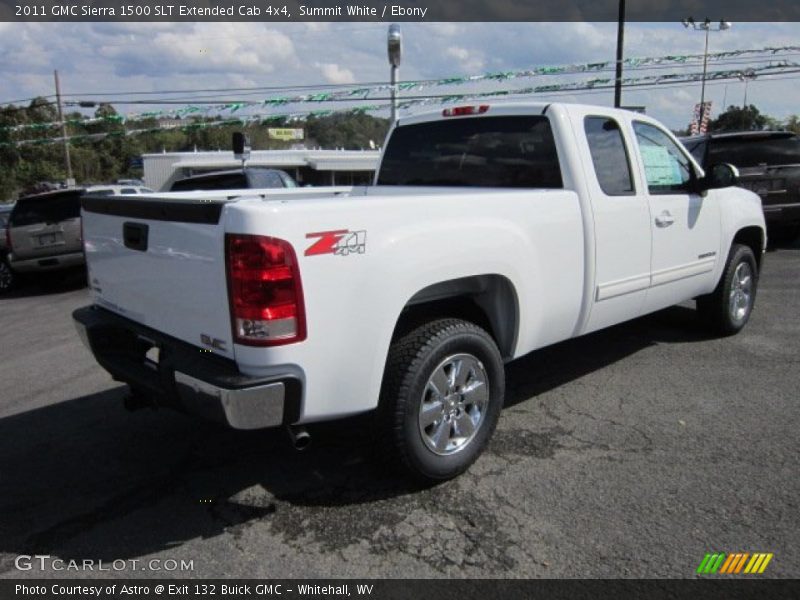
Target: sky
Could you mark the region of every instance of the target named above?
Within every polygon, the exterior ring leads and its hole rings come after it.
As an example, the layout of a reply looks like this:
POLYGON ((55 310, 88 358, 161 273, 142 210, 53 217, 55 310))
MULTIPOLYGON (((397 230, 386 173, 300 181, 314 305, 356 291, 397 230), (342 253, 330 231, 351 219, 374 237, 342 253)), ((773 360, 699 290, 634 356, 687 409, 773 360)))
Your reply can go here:
MULTIPOLYGON (((387 23, 219 23, 0 23, 0 104, 53 93, 53 69, 59 69, 63 93, 79 98, 101 92, 123 93, 205 88, 226 89, 265 86, 340 84, 387 81, 389 69, 386 54, 387 23)), ((434 79, 531 68, 538 66, 614 61, 616 44, 616 23, 576 23, 402 23, 403 57, 400 80, 434 79)), ((624 34, 626 58, 703 53, 704 32, 687 30, 679 23, 628 23, 624 34)), ((709 52, 800 45, 800 23, 734 23, 730 30, 711 32, 709 52)), ((648 113, 673 128, 685 127, 701 94, 699 84, 623 92, 623 105, 645 106, 648 113)), ((800 73, 777 81, 760 77, 747 83, 747 100, 768 115, 782 119, 800 112, 800 73)), ((743 104, 745 82, 707 83, 705 99, 713 101, 715 115, 722 105, 743 104)), ((614 101, 611 90, 587 94, 535 95, 535 101, 573 101, 609 106, 614 101)), ((493 86, 509 88, 614 76, 609 72, 560 78, 539 78, 501 82, 493 86)), ((144 107, 115 105, 121 114, 140 112, 144 107)), ((784 58, 800 65, 800 52, 784 58)), ((709 69, 732 69, 737 65, 716 66, 709 62, 709 69)), ((695 65, 682 70, 700 72, 701 66, 695 65)), ((770 63, 767 58, 743 66, 770 63)), ((642 71, 626 75, 639 76, 653 73, 642 71)))

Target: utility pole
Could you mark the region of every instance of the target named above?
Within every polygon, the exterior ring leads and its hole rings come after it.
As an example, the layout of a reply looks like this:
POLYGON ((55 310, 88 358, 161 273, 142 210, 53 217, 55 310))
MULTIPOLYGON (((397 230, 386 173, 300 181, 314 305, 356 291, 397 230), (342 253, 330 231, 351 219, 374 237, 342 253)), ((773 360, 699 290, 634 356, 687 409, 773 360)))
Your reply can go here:
POLYGON ((625 8, 625 0, 619 0, 618 24, 616 57, 615 90, 614 101, 614 108, 621 108, 623 58, 624 36, 625 8))
POLYGON ((729 21, 720 20, 716 27, 712 27, 711 19, 707 18, 703 21, 698 23, 691 17, 682 20, 682 23, 685 28, 705 32, 705 40, 703 60, 703 70, 701 84, 701 91, 700 108, 698 112, 697 126, 700 130, 705 113, 705 92, 707 72, 707 67, 709 40, 709 35, 711 31, 725 31, 730 29, 732 25, 729 21))
POLYGON ((703 69, 701 89, 701 97, 700 101, 701 111, 701 116, 705 105, 704 101, 705 89, 705 85, 707 73, 707 69, 708 49, 710 28, 707 18, 705 24, 705 41, 704 52, 703 69))
POLYGON ((402 38, 400 28, 396 23, 389 26, 387 44, 390 67, 391 120, 393 124, 397 120, 398 104, 398 69, 401 63, 402 49, 402 38))
POLYGON ((73 175, 70 156, 69 146, 69 142, 67 138, 67 133, 66 124, 63 115, 60 86, 59 75, 57 70, 55 70, 54 74, 58 113, 58 117, 61 125, 61 129, 64 146, 65 163, 66 167, 67 175, 66 183, 68 187, 75 185, 75 181, 73 175))

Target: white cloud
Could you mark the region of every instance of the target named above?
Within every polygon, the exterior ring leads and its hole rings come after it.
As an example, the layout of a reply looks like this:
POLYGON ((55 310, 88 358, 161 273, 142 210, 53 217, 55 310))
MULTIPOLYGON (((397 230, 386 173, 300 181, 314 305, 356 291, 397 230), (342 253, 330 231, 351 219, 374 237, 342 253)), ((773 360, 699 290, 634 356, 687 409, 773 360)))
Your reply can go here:
POLYGON ((295 49, 291 39, 282 33, 264 28, 257 24, 211 23, 191 24, 188 29, 166 28, 160 31, 132 33, 119 39, 103 40, 96 49, 112 65, 119 76, 172 74, 181 75, 186 73, 231 76, 243 73, 269 73, 296 63, 295 49))
POLYGON ((481 55, 481 53, 475 50, 471 51, 459 46, 451 46, 446 48, 444 52, 445 56, 452 57, 458 61, 458 71, 464 73, 479 73, 485 69, 485 62, 481 55))
POLYGON ((463 48, 455 46, 449 46, 445 51, 445 55, 453 57, 461 61, 466 61, 469 57, 469 51, 463 48))
POLYGON ((341 67, 335 63, 325 63, 317 65, 327 81, 334 84, 340 84, 355 83, 355 76, 351 70, 341 67))
MULTIPOLYGON (((389 71, 386 55, 386 23, 29 23, 0 26, 3 42, 0 58, 1 101, 53 93, 53 69, 59 69, 65 93, 115 91, 121 96, 134 91, 209 88, 232 88, 388 81, 389 71)), ((404 50, 400 79, 428 79, 531 68, 535 66, 614 61, 616 25, 612 23, 402 23, 404 50)), ((702 53, 703 35, 685 30, 679 23, 626 24, 625 56, 651 56, 702 53)), ((648 113, 674 127, 683 127, 700 95, 700 84, 646 89, 625 89, 623 103, 647 106, 648 113)), ((711 51, 797 44, 800 34, 799 23, 735 23, 732 30, 711 35, 711 51)), ((796 81, 759 78, 748 84, 748 99, 766 113, 781 119, 798 111, 796 81)), ((743 102, 744 84, 734 81, 726 83, 708 82, 705 95, 717 106, 743 102)), ((583 81, 592 77, 613 77, 612 70, 566 77, 545 77, 497 82, 491 85, 507 89, 560 82, 583 81)), ((586 94, 536 96, 536 100, 569 101, 610 104, 613 92, 607 90, 586 94)), ((638 77, 655 71, 627 69, 626 76, 638 77)), ((656 71, 662 73, 682 70, 672 66, 656 71)), ((709 63, 709 70, 730 67, 709 63)), ((426 88, 432 93, 443 93, 444 88, 426 88)), ((689 65, 683 71, 698 71, 698 65, 689 65)), ((120 106, 124 113, 134 109, 120 106)))
POLYGON ((456 23, 438 22, 436 23, 432 23, 427 26, 435 35, 440 36, 452 37, 462 31, 462 26, 456 23))

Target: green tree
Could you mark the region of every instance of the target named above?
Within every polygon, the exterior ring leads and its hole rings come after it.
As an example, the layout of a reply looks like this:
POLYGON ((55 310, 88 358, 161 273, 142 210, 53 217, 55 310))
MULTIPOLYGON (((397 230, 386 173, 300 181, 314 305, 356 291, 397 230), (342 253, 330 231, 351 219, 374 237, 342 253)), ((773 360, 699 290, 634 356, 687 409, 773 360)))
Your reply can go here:
POLYGON ((305 122, 307 138, 313 140, 323 148, 343 148, 352 150, 370 148, 370 140, 376 145, 382 144, 388 130, 389 120, 378 118, 362 113, 355 114, 338 114, 322 117, 309 117, 305 122))
MULTIPOLYGON (((220 124, 222 117, 203 118, 193 117, 184 119, 182 128, 160 129, 154 117, 125 122, 111 104, 101 103, 93 115, 100 120, 92 123, 78 123, 83 117, 78 111, 67 114, 71 161, 75 178, 79 184, 110 182, 122 177, 141 177, 142 171, 131 167, 132 160, 146 153, 200 150, 230 150, 232 131, 244 131, 249 135, 253 149, 282 149, 290 147, 294 142, 270 139, 268 132, 269 127, 296 127, 305 129, 305 144, 328 148, 363 149, 382 144, 389 126, 388 120, 362 113, 334 114, 303 119, 270 118, 260 122, 243 121, 220 124)), ((54 143, 52 139, 60 136, 56 106, 45 98, 37 98, 25 107, 10 106, 0 107, 0 200, 9 199, 24 190, 32 190, 44 182, 63 180, 66 176, 61 142, 54 143), (37 126, 16 130, 12 127, 24 124, 37 126)))
POLYGON ((792 115, 786 120, 785 125, 785 129, 786 129, 795 133, 800 134, 800 117, 797 115, 792 115))
POLYGON ((55 103, 43 97, 38 97, 33 100, 25 111, 28 123, 43 123, 54 122, 58 120, 58 111, 55 103))
POLYGON ((768 127, 773 120, 769 117, 761 114, 757 107, 751 104, 745 107, 731 106, 709 123, 709 131, 714 132, 737 131, 762 130, 768 127))

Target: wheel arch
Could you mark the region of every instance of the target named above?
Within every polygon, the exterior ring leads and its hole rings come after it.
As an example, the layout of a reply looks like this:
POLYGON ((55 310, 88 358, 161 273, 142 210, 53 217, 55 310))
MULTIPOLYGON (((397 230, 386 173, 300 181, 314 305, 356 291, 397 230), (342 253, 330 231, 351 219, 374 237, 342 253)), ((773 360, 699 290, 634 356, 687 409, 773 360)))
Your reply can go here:
POLYGON ((483 274, 445 281, 430 285, 416 292, 406 303, 397 320, 393 334, 393 339, 424 322, 437 318, 451 317, 464 319, 484 328, 494 340, 504 360, 508 360, 513 357, 518 338, 519 319, 519 300, 514 286, 506 276, 495 274, 483 274))
POLYGON ((756 226, 748 226, 742 228, 737 231, 732 240, 731 245, 736 244, 742 244, 750 247, 755 257, 757 265, 760 272, 764 246, 765 236, 764 230, 760 227, 756 226))

